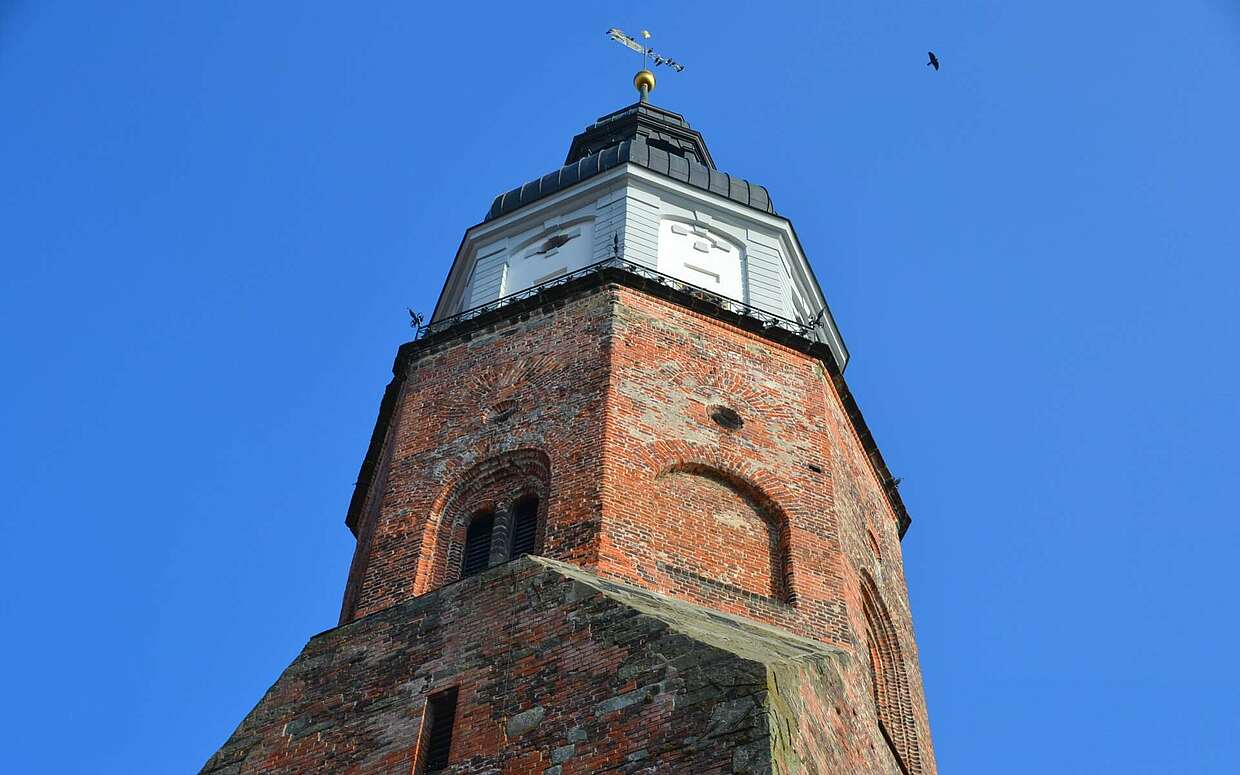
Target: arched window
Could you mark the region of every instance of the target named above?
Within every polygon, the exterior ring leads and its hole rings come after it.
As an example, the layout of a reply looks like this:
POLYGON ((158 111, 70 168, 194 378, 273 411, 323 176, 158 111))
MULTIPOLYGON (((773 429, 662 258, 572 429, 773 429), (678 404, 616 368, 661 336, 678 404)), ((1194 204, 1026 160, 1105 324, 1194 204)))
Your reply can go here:
POLYGON ((912 775, 920 775, 923 771, 916 721, 907 672, 897 633, 874 581, 863 571, 861 575, 862 606, 866 624, 865 639, 869 655, 871 686, 877 715, 884 735, 905 770, 912 775))
POLYGON ((506 452, 480 461, 462 474, 442 496, 425 525, 414 586, 415 594, 423 594, 440 586, 477 573, 521 555, 543 552, 546 513, 548 508, 551 476, 549 458, 538 449, 524 448, 506 452))
POLYGON ((535 552, 538 535, 539 517, 539 497, 531 494, 512 500, 501 501, 494 509, 477 513, 470 519, 465 532, 465 538, 460 567, 459 578, 475 575, 486 569, 535 552))

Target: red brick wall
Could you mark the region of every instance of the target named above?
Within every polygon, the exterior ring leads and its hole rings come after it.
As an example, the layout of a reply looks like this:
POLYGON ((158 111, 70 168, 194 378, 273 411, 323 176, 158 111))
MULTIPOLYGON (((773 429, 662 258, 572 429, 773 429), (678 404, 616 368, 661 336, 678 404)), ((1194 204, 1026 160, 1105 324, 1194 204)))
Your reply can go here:
POLYGON ((386 477, 373 487, 380 496, 378 506, 364 510, 371 520, 359 526, 359 540, 341 622, 350 621, 456 578, 447 556, 463 531, 461 520, 500 494, 478 491, 495 478, 496 461, 522 450, 533 450, 542 463, 523 462, 524 473, 511 472, 515 487, 532 485, 539 464, 549 472, 550 486, 543 507, 549 516, 542 540, 545 554, 585 565, 593 564, 597 551, 599 472, 611 305, 606 293, 595 293, 523 321, 486 330, 423 355, 410 366, 393 419, 394 430, 388 441, 386 477))
POLYGON ((624 764, 644 760, 662 772, 729 773, 735 749, 753 741, 765 745, 765 725, 760 709, 766 681, 751 681, 742 693, 756 696, 736 733, 698 747, 684 747, 684 736, 710 734, 714 706, 738 696, 737 690, 702 688, 713 662, 733 671, 754 668, 676 634, 625 607, 527 560, 498 568, 315 637, 202 771, 211 774, 321 775, 410 775, 417 757, 427 696, 452 686, 459 690, 449 770, 456 775, 477 773, 581 775, 633 771, 624 764), (690 690, 701 695, 687 703, 690 690))
POLYGON ((776 775, 844 773, 899 774, 864 703, 857 703, 839 667, 850 660, 841 651, 633 588, 627 588, 545 560, 524 559, 441 588, 314 637, 203 769, 206 775, 338 775, 410 775, 424 750, 427 696, 450 688, 458 693, 448 772, 452 775, 597 775, 601 773, 772 773, 776 775))
POLYGON ((758 494, 746 491, 741 483, 721 476, 712 470, 687 467, 670 470, 656 478, 645 496, 654 515, 680 515, 673 519, 651 519, 642 526, 647 530, 641 539, 648 548, 658 568, 677 569, 685 578, 680 582, 692 587, 700 578, 754 595, 777 600, 786 600, 785 581, 786 558, 785 531, 786 521, 781 513, 758 494))
POLYGON ((825 418, 822 382, 814 359, 702 315, 624 287, 617 292, 604 459, 603 527, 599 571, 664 590, 703 604, 783 626, 828 643, 849 643, 844 611, 838 528, 831 506, 832 489, 824 458, 831 445, 822 428, 825 418), (646 536, 710 531, 707 522, 719 522, 710 504, 673 497, 652 498, 643 494, 668 489, 662 483, 676 470, 687 466, 731 484, 735 493, 745 493, 771 516, 785 571, 785 595, 755 594, 752 585, 728 583, 730 578, 755 578, 770 574, 770 552, 739 544, 731 554, 705 536, 686 539, 700 544, 699 552, 672 552, 646 536), (744 425, 734 431, 721 426, 709 416, 713 406, 727 406, 739 414, 744 425), (733 571, 706 578, 694 568, 717 547, 720 560, 733 571))
MULTIPOLYGON (((921 774, 935 771, 911 614, 903 575, 897 520, 824 366, 814 358, 682 307, 624 287, 618 291, 604 472, 606 477, 600 571, 724 610, 783 626, 813 638, 855 649, 861 658, 854 680, 868 690, 870 681, 860 578, 864 570, 874 579, 902 655, 905 695, 890 735, 914 748, 911 770, 921 774), (660 557, 660 547, 643 540, 653 525, 695 524, 701 510, 693 503, 660 500, 654 509, 628 494, 641 492, 665 470, 685 464, 706 465, 764 493, 785 515, 790 526, 789 565, 792 607, 690 579, 660 557), (725 404, 738 412, 745 424, 737 431, 726 430, 710 419, 709 408, 725 404), (874 553, 871 533, 882 555, 874 553)), ((755 568, 762 560, 760 553, 738 554, 731 561, 739 567, 755 568)))
POLYGON ((342 620, 351 620, 451 581, 464 517, 508 489, 545 487, 545 524, 539 553, 707 606, 769 623, 857 653, 853 681, 869 697, 870 675, 860 571, 871 575, 903 654, 908 696, 900 735, 918 745, 922 772, 935 772, 916 649, 901 563, 897 520, 825 368, 816 358, 672 303, 624 286, 606 286, 418 354, 411 363, 389 440, 387 472, 359 541, 342 620), (709 416, 717 405, 732 408, 744 422, 739 429, 726 429, 709 416), (530 460, 509 465, 504 461, 522 453, 530 460))

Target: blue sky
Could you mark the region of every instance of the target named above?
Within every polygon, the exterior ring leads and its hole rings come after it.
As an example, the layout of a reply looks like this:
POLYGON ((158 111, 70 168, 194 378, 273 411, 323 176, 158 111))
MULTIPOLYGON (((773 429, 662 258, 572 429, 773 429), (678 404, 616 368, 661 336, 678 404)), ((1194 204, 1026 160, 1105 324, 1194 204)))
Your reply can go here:
POLYGON ((1156 3, 841 2, 827 3, 528 4, 59 2, 0 1, 0 356, 5 375, 0 414, 0 468, 7 497, 0 548, 8 698, 1 711, 7 772, 164 773, 196 771, 314 632, 334 626, 353 542, 342 521, 397 344, 408 338, 405 306, 430 310, 464 228, 479 221, 494 195, 557 167, 574 132, 630 100, 635 57, 605 38, 606 28, 652 29, 657 44, 689 67, 663 75, 653 101, 683 113, 705 135, 720 168, 763 183, 796 226, 854 356, 847 375, 915 519, 903 545, 938 758, 942 773, 1232 773, 1240 727, 1232 645, 1240 634, 1231 587, 1240 534, 1233 491, 1240 474, 1236 307, 1240 307, 1240 4, 1223 0, 1156 3), (938 74, 923 65, 931 47, 944 63, 938 74))

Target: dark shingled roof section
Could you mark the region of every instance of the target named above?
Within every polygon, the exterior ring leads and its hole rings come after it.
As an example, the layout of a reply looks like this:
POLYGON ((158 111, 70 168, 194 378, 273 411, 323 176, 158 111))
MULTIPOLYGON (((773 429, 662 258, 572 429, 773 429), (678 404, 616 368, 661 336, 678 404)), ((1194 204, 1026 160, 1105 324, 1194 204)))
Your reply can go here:
POLYGON ((643 138, 650 145, 664 148, 691 161, 712 168, 716 167, 701 134, 691 128, 683 116, 644 102, 638 102, 600 118, 573 139, 564 164, 569 165, 622 141, 643 138))
POLYGON ((776 214, 766 188, 715 169, 700 134, 690 128, 681 116, 643 103, 639 103, 601 118, 574 139, 568 155, 569 164, 556 171, 496 197, 485 220, 495 219, 608 170, 627 163, 633 163, 687 184, 770 214, 776 214))

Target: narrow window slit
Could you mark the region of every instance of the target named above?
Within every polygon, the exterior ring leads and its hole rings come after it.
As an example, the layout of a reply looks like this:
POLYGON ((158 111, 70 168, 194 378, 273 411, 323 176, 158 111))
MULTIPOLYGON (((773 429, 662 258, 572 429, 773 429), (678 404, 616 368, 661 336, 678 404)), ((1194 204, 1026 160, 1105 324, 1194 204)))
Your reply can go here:
POLYGON ((479 573, 488 567, 494 523, 494 513, 483 513, 475 516, 470 522, 467 528, 465 545, 460 577, 464 578, 479 573))
POLYGON ((513 515, 514 519, 513 526, 512 550, 510 556, 514 559, 523 555, 534 553, 536 549, 537 529, 537 520, 539 501, 536 496, 528 496, 519 500, 514 504, 513 515))
POLYGON ((453 736, 458 690, 454 687, 432 695, 428 698, 426 711, 428 718, 423 724, 427 731, 425 740, 426 752, 422 772, 427 775, 445 770, 448 766, 453 736))

